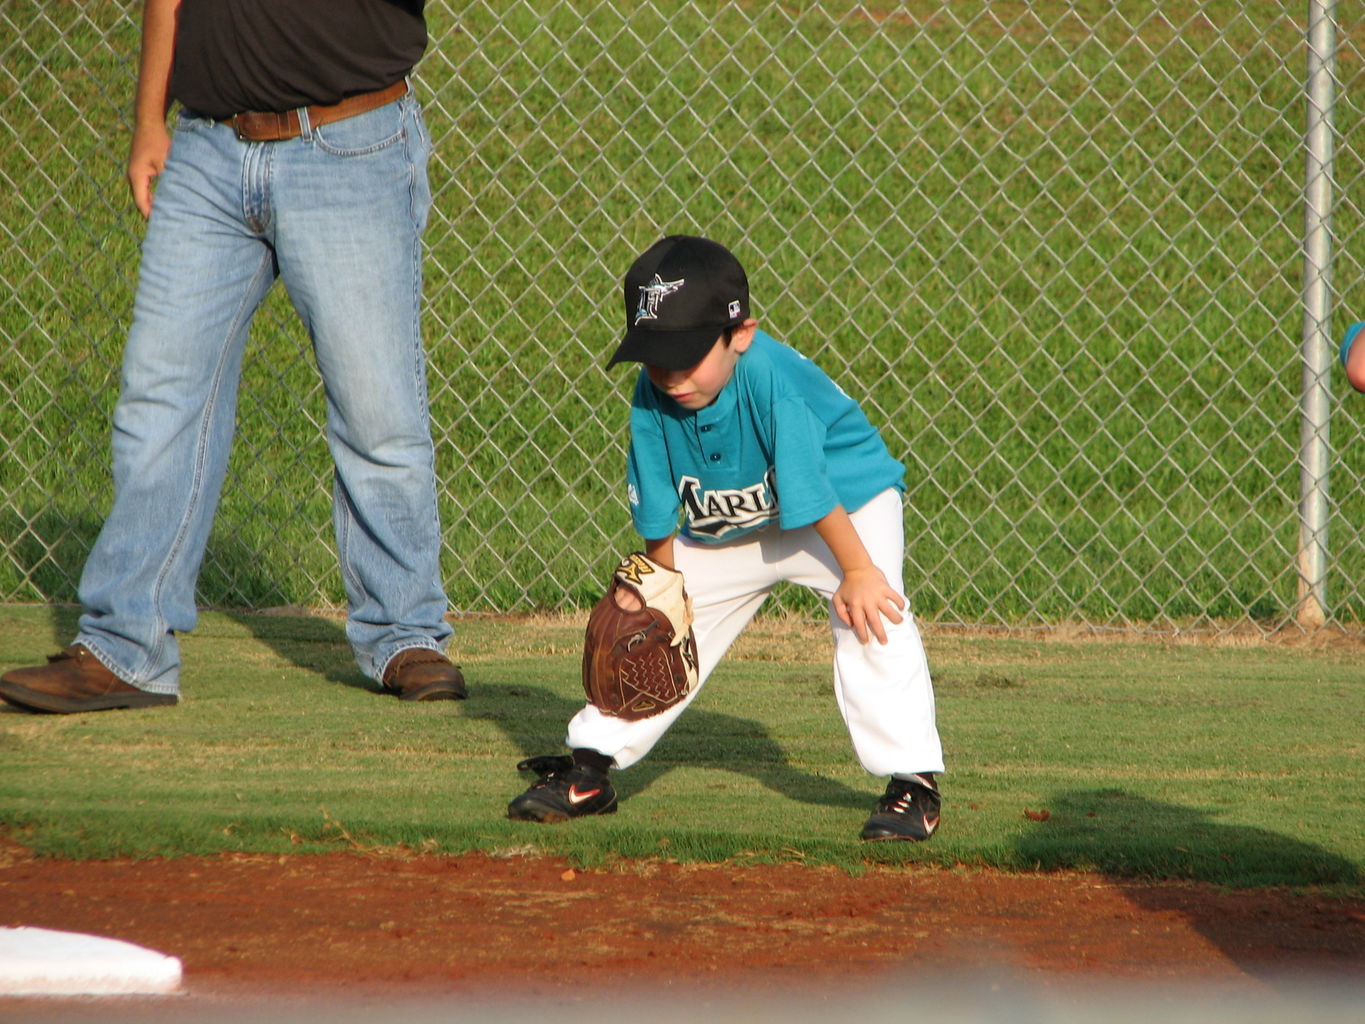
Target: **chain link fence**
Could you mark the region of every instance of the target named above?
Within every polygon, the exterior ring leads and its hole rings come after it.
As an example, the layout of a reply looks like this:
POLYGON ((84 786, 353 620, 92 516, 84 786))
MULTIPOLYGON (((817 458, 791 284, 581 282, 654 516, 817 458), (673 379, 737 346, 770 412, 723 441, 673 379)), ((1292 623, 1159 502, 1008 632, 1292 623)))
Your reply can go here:
MULTIPOLYGON (((416 80, 435 142, 427 285, 427 334, 449 592, 457 610, 489 613, 582 607, 595 597, 615 556, 632 545, 622 483, 630 370, 603 368, 621 327, 619 280, 634 254, 666 232, 704 233, 728 244, 748 267, 759 325, 813 358, 864 404, 907 469, 907 585, 924 621, 1020 628, 1051 623, 1165 631, 1284 627, 1300 613, 1301 392, 1314 383, 1332 388, 1326 617, 1352 631, 1365 619, 1364 397, 1350 394, 1339 372, 1304 380, 1307 9, 1225 1, 828 3, 428 3, 432 42, 416 80)), ((0 601, 69 602, 109 501, 108 434, 142 228, 122 183, 142 5, 114 0, 3 0, 0 4, 0 346, 0 601)), ((330 536, 330 464, 323 440, 322 397, 306 339, 278 288, 254 324, 229 479, 199 586, 206 606, 337 606, 343 599, 330 536)), ((1332 318, 1308 344, 1328 344, 1365 312, 1361 214, 1360 3, 1335 3, 1332 318)), ((778 606, 809 607, 794 590, 778 606)))

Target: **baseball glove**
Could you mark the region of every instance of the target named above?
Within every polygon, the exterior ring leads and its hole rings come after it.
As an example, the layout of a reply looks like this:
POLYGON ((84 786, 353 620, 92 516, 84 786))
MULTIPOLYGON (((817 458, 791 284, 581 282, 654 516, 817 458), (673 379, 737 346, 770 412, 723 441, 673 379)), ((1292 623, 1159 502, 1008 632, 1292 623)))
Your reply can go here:
POLYGON ((583 685, 589 701, 605 714, 630 721, 655 716, 680 702, 695 688, 698 678, 696 645, 692 629, 692 608, 680 574, 639 553, 632 553, 619 564, 604 597, 592 608, 586 630, 583 664, 583 685), (616 594, 619 587, 634 592, 643 607, 629 612, 617 605, 616 594))

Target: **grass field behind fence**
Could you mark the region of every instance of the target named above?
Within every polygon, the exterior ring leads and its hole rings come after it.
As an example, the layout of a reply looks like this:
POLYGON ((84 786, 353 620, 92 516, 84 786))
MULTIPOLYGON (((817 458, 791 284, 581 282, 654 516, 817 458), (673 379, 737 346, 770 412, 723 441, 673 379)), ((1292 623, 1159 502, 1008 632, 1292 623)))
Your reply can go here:
MULTIPOLYGON (((1236 885, 1319 885, 1344 894, 1365 894, 1365 817, 1358 798, 1365 692, 1359 684, 1360 644, 1330 649, 969 639, 931 632, 927 639, 949 772, 942 778, 944 825, 928 844, 863 844, 856 836, 882 788, 857 766, 833 700, 824 628, 792 619, 762 623, 745 635, 696 703, 645 761, 615 776, 622 797, 618 814, 553 826, 507 821, 504 807, 530 782, 513 768, 522 756, 560 751, 565 722, 580 706, 581 621, 472 619, 459 622, 455 646, 470 683, 469 701, 411 705, 381 695, 357 673, 335 619, 210 614, 185 642, 184 701, 174 708, 68 716, 28 715, 0 706, 0 833, 52 856, 141 857, 226 851, 416 850, 564 855, 584 864, 653 856, 689 861, 798 862, 860 870, 869 864, 921 863, 1027 869, 1080 868, 1126 877, 1187 878, 1236 885)), ((69 633, 73 613, 0 606, 0 670, 30 661, 69 633)))
MULTIPOLYGON (((448 583, 454 606, 475 611, 583 606, 595 597, 605 564, 631 540, 620 489, 626 382, 599 369, 617 326, 617 280, 632 254, 663 230, 700 226, 733 242, 751 264, 756 306, 767 325, 817 356, 849 388, 866 395, 910 475, 907 586, 921 616, 953 622, 1280 620, 1296 601, 1303 28, 1271 5, 1125 3, 1122 19, 1059 1, 1007 12, 1008 33, 971 2, 933 19, 930 3, 876 24, 856 4, 827 4, 803 17, 692 3, 674 19, 604 3, 576 27, 573 6, 432 6, 433 45, 419 83, 437 141, 429 278, 430 348, 448 583), (714 43, 717 58, 702 65, 650 44, 661 36, 714 43)), ((140 230, 120 177, 138 37, 129 5, 105 1, 53 7, 7 55, 25 89, 5 99, 5 120, 18 142, 0 150, 7 246, 0 247, 0 275, 13 294, 1 307, 4 460, 0 460, 0 593, 22 600, 67 600, 108 504, 107 436, 140 230)), ((207 605, 252 607, 343 600, 330 541, 330 475, 316 378, 286 298, 277 291, 260 320, 246 370, 239 442, 199 591, 207 605)), ((1365 619, 1364 399, 1341 402, 1333 423, 1332 611, 1345 622, 1365 619)), ((1337 166, 1345 197, 1360 173, 1354 51, 1345 50, 1337 166)), ((1365 310, 1349 243, 1337 268, 1343 326, 1365 310)), ((1344 243, 1357 237, 1360 219, 1349 200, 1336 221, 1344 243)))

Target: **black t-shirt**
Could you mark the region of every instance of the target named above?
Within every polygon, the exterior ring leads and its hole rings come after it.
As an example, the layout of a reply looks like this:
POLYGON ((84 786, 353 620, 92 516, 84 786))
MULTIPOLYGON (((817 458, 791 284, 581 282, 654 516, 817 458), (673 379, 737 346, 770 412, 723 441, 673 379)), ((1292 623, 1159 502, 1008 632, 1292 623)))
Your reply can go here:
POLYGON ((243 111, 283 111, 314 104, 333 104, 350 95, 382 89, 407 76, 424 51, 427 39, 423 0, 182 0, 179 10, 171 95, 184 106, 200 114, 221 119, 243 111))

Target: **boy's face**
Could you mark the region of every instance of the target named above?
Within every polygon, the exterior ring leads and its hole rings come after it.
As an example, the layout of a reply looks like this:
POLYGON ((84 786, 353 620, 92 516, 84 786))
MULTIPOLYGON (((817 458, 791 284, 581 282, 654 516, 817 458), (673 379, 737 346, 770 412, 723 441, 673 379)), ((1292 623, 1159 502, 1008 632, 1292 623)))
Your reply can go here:
POLYGON ((728 344, 721 333, 706 356, 693 367, 683 370, 669 370, 646 364, 646 372, 655 388, 688 410, 699 410, 713 403, 731 378, 739 358, 752 342, 755 322, 751 319, 735 329, 728 344))

